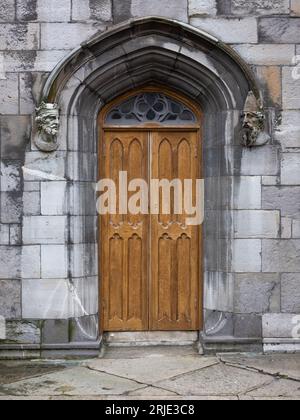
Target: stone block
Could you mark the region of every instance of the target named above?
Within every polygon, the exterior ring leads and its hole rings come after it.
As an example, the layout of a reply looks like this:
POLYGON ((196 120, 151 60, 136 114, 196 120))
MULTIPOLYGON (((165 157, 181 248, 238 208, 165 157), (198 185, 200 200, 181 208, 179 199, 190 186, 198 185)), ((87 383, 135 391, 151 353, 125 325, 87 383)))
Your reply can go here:
POLYGON ((27 216, 34 215, 40 215, 41 213, 40 193, 38 192, 24 192, 23 195, 23 214, 27 216))
POLYGON ((77 278, 82 278, 86 276, 93 276, 97 275, 98 270, 97 269, 98 253, 97 249, 97 245, 92 243, 88 243, 86 244, 76 244, 71 247, 71 266, 70 266, 72 277, 77 278))
POLYGON ((6 192, 19 191, 21 188, 21 162, 12 160, 11 161, 7 160, 2 160, 0 164, 1 177, 0 178, 0 189, 2 192, 6 192))
POLYGON ((241 56, 247 63, 255 65, 269 66, 282 65, 290 65, 295 54, 294 47, 293 45, 280 45, 264 44, 250 45, 252 44, 243 44, 233 45, 234 48, 241 56))
POLYGON ((197 17, 190 19, 192 25, 216 37, 224 42, 229 43, 236 44, 238 39, 238 43, 244 43, 255 44, 258 42, 257 27, 257 22, 255 18, 246 18, 242 19, 230 18, 221 18, 217 19, 209 18, 201 18, 197 17))
POLYGON ((31 120, 29 116, 0 116, 0 126, 1 148, 1 159, 18 159, 22 161, 24 160, 25 149, 27 144, 29 143, 31 124, 31 120))
POLYGON ((27 192, 32 192, 36 191, 36 192, 40 191, 40 182, 36 182, 32 181, 33 182, 27 181, 25 182, 24 183, 24 191, 27 192))
POLYGON ((294 220, 292 226, 292 234, 293 238, 300 238, 300 220, 294 220))
MULTIPOLYGON (((27 51, 7 51, 3 53, 4 57, 4 65, 5 71, 15 71, 22 72, 26 71, 33 72, 48 72, 52 71, 59 61, 60 62, 65 56, 67 51, 61 50, 53 50, 43 51, 29 50, 27 51)), ((21 99, 20 106, 24 107, 24 101, 27 107, 27 102, 30 104, 31 93, 29 98, 25 98, 25 93, 30 91, 27 85, 25 92, 24 89, 24 83, 21 79, 20 84, 21 92, 21 99)))
POLYGON ((64 279, 44 279, 42 280, 22 280, 22 316, 26 319, 36 319, 40 320, 53 319, 69 319, 69 282, 64 279))
POLYGON ((300 273, 293 273, 291 274, 283 274, 281 282, 281 311, 286 313, 300 313, 300 273))
POLYGON ((0 245, 9 245, 10 240, 9 237, 9 225, 6 225, 0 224, 0 245))
POLYGON ((28 217, 24 217, 23 222, 23 240, 24 244, 65 244, 67 237, 67 217, 63 216, 30 216, 28 217))
POLYGON ((97 242, 97 228, 98 216, 70 216, 70 237, 71 243, 75 244, 93 242, 97 242))
POLYGON ((84 21, 92 19, 93 20, 99 20, 104 22, 108 22, 112 20, 112 0, 91 0, 88 2, 82 2, 82 0, 72 0, 72 19, 76 21, 84 21))
POLYGON ((300 4, 299 0, 291 0, 291 11, 292 15, 296 16, 300 16, 300 4))
POLYGON ((56 182, 55 180, 51 182, 45 182, 41 183, 41 210, 43 215, 62 215, 66 210, 66 193, 67 183, 63 181, 56 182))
POLYGON ((243 176, 241 177, 234 177, 234 209, 261 209, 261 177, 249 176, 243 176))
POLYGON ((204 306, 206 310, 215 310, 227 312, 233 312, 234 283, 234 278, 231 273, 211 272, 205 272, 204 302, 204 306))
POLYGON ((260 82, 266 98, 268 98, 268 102, 270 106, 281 106, 282 95, 281 82, 281 67, 277 66, 258 66, 255 70, 258 78, 260 82))
MULTIPOLYGON (((6 319, 16 319, 21 317, 21 282, 18 280, 0 280, 0 315, 6 319)), ((1 253, 1 247, 0 250, 1 253)))
POLYGON ((5 192, 1 194, 1 200, 0 204, 1 212, 0 219, 2 223, 18 223, 21 221, 22 213, 22 194, 19 192, 5 192))
POLYGON ((60 245, 41 245, 41 277, 44 279, 66 278, 68 275, 68 254, 67 247, 60 245))
POLYGON ((25 321, 8 321, 6 324, 6 342, 10 343, 21 344, 40 344, 41 338, 41 333, 40 328, 38 323, 31 322, 25 321))
POLYGON ((255 314, 238 314, 234 316, 234 337, 241 338, 258 338, 262 337, 262 316, 255 314))
POLYGON ((36 107, 39 103, 41 99, 41 92, 46 81, 48 77, 48 73, 35 73, 28 72, 20 74, 20 112, 22 115, 29 114, 31 115, 35 110, 36 107))
POLYGON ((189 6, 188 10, 189 12, 189 16, 201 15, 214 16, 217 14, 217 1, 215 0, 189 0, 189 6))
POLYGON ((292 110, 283 111, 281 117, 281 124, 277 126, 274 135, 275 140, 281 143, 283 148, 300 148, 300 111, 292 110))
POLYGON ((246 238, 278 238, 280 229, 280 211, 271 211, 249 210, 240 210, 234 212, 234 230, 235 238, 241 239, 246 238))
POLYGON ((51 0, 50 2, 47 0, 17 0, 17 19, 20 21, 27 21, 58 22, 70 21, 71 9, 71 0, 51 0))
POLYGON ((21 255, 21 248, 12 246, 0 246, 0 279, 13 279, 20 278, 21 255))
POLYGON ((72 23, 68 24, 60 23, 41 23, 41 48, 45 50, 72 50, 83 42, 87 40, 98 32, 101 32, 105 30, 105 26, 98 23, 96 26, 85 23, 72 23))
POLYGON ((11 224, 9 225, 10 245, 21 245, 22 243, 22 225, 20 224, 11 224))
POLYGON ((275 186, 279 184, 280 184, 280 182, 279 177, 275 176, 263 176, 262 179, 262 185, 265 186, 275 186))
POLYGON ((40 246, 23 246, 22 249, 22 278, 25 279, 39 279, 41 276, 41 253, 40 246))
POLYGON ((11 50, 15 51, 32 50, 39 49, 39 41, 40 37, 39 28, 39 24, 35 23, 23 24, 15 24, 7 23, 0 26, 0 50, 11 50))
POLYGON ((73 287, 70 291, 70 312, 73 317, 77 318, 89 315, 94 315, 98 313, 99 309, 98 290, 98 276, 92 276, 79 279, 74 279, 73 283, 73 287))
POLYGON ((300 271, 300 240, 283 240, 279 241, 273 240, 263 240, 262 245, 263 272, 274 272, 281 273, 283 272, 288 273, 300 271))
POLYGON ((299 325, 299 316, 296 314, 288 314, 278 313, 276 314, 267 314, 263 315, 263 338, 293 338, 293 330, 295 329, 297 322, 297 316, 299 325))
POLYGON ((233 14, 240 15, 272 15, 289 14, 290 10, 290 0, 258 0, 254 1, 244 0, 231 0, 231 10, 233 14))
POLYGON ((284 239, 291 239, 292 237, 292 219, 288 218, 281 218, 281 238, 284 239))
POLYGON ((299 42, 300 24, 300 18, 295 18, 291 19, 288 17, 280 17, 276 18, 264 18, 260 19, 259 24, 258 30, 259 36, 259 42, 262 43, 293 44, 297 44, 299 42))
POLYGON ((233 272, 251 272, 255 273, 261 271, 261 240, 255 239, 236 239, 234 242, 233 267, 233 272))
POLYGON ((271 312, 276 312, 280 311, 280 276, 277 274, 264 274, 259 273, 255 274, 239 274, 235 276, 236 279, 234 293, 234 312, 246 314, 247 313, 257 313, 259 314, 271 312))
POLYGON ((7 22, 14 21, 15 19, 15 0, 1 0, 0 7, 0 22, 7 22))
POLYGON ((42 331, 42 344, 67 344, 69 341, 69 320, 47 320, 43 322, 42 331))
POLYGON ((49 155, 37 151, 32 152, 27 152, 26 157, 25 165, 23 170, 24 180, 27 181, 37 181, 44 180, 42 181, 53 180, 60 180, 64 181, 65 171, 65 159, 66 157, 65 152, 56 152, 49 155))
POLYGON ((175 19, 180 21, 187 22, 188 18, 188 0, 173 0, 172 5, 166 0, 154 0, 145 2, 144 0, 131 0, 131 16, 135 18, 149 16, 160 16, 167 17, 170 19, 175 19))
MULTIPOLYGON (((19 100, 18 89, 18 74, 11 74, 6 73, 6 79, 0 79, 0 89, 1 93, 0 102, 0 114, 18 114, 19 110, 19 106, 18 104, 19 100)), ((1 43, 1 24, 0 26, 0 45, 1 43)))
POLYGON ((300 211, 300 187, 295 186, 293 187, 270 186, 262 188, 262 205, 264 209, 275 210, 280 210, 283 217, 295 218, 298 219, 300 211))
POLYGON ((78 343, 81 342, 96 341, 98 337, 98 316, 94 315, 90 315, 92 316, 87 316, 76 318, 70 320, 70 341, 78 343))
POLYGON ((279 162, 279 152, 277 147, 268 145, 261 148, 253 148, 251 149, 243 148, 242 153, 242 157, 234 161, 235 169, 235 173, 238 175, 245 175, 249 176, 254 175, 261 175, 268 176, 279 175, 279 171, 280 167, 279 162))
POLYGON ((281 166, 281 184, 284 185, 300 185, 300 153, 285 153, 282 155, 281 166))
MULTIPOLYGON (((283 108, 286 110, 300 110, 300 85, 299 81, 293 76, 292 67, 284 67, 282 71, 283 71, 283 108)), ((300 25, 299 27, 299 33, 300 31, 300 25)))

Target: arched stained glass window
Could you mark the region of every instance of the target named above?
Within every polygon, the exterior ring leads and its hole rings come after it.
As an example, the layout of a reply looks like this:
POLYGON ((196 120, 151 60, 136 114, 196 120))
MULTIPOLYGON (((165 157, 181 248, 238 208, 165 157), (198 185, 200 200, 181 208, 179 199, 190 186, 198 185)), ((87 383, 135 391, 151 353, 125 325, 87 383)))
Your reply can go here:
POLYGON ((184 125, 196 123, 197 119, 192 110, 182 103, 169 97, 162 93, 150 92, 145 92, 130 98, 119 104, 109 111, 106 117, 106 123, 112 125, 134 125, 153 122, 169 125, 175 124, 180 125, 184 125))

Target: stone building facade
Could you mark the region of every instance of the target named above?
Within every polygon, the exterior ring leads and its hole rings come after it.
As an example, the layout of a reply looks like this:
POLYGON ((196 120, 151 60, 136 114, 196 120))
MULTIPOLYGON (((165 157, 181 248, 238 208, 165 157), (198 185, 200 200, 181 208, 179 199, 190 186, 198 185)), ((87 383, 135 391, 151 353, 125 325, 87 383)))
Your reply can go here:
POLYGON ((156 84, 182 93, 199 105, 204 115, 204 175, 206 187, 204 235, 204 323, 199 340, 205 351, 235 350, 300 351, 300 44, 300 0, 288 0, 2 0, 0 6, 0 156, 1 161, 0 240, 0 316, 5 318, 6 338, 0 341, 0 355, 47 356, 51 354, 98 354, 102 338, 98 320, 99 290, 98 245, 95 185, 98 176, 97 115, 103 106, 123 94, 143 86, 156 84), (49 150, 43 143, 35 121, 36 110, 43 102, 58 105, 59 130, 49 150), (242 127, 247 128, 247 116, 250 127, 241 137, 242 127))

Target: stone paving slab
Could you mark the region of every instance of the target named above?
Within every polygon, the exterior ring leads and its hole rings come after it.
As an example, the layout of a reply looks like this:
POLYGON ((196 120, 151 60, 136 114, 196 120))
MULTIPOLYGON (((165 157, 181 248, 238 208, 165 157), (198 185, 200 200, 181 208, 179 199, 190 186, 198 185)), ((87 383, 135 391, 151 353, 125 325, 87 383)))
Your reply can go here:
POLYGON ((77 396, 120 395, 140 388, 144 386, 133 381, 99 372, 92 371, 83 367, 68 369, 62 372, 50 374, 37 378, 20 381, 14 384, 6 385, 0 387, 0 395, 31 396, 77 396))
POLYGON ((257 355, 253 354, 245 355, 233 355, 220 355, 221 361, 225 363, 247 367, 252 368, 261 372, 286 377, 290 379, 300 380, 300 355, 257 355))
POLYGON ((169 358, 157 355, 136 359, 98 360, 89 362, 85 365, 89 368, 100 372, 104 372, 137 381, 138 382, 146 384, 153 384, 159 381, 171 378, 189 372, 193 372, 218 363, 217 359, 213 357, 203 358, 199 356, 173 357, 169 358))
POLYGON ((0 362, 0 385, 12 383, 21 380, 31 378, 45 374, 64 370, 66 367, 61 364, 57 365, 44 363, 40 363, 34 364, 31 362, 0 362))
POLYGON ((175 378, 157 383, 156 385, 177 393, 180 395, 188 395, 209 396, 213 395, 220 396, 231 396, 243 394, 255 388, 261 387, 270 383, 274 378, 245 370, 219 364, 200 371, 184 375, 179 378, 175 378))
POLYGON ((248 396, 264 398, 267 397, 292 397, 300 399, 300 382, 293 381, 289 380, 284 380, 274 379, 271 383, 267 385, 252 391, 247 394, 248 396))

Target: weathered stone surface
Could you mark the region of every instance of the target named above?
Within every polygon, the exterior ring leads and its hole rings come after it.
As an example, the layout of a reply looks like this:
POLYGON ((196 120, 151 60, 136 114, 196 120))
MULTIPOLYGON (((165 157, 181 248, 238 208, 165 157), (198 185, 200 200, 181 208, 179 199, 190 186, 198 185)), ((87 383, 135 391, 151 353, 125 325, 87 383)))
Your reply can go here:
POLYGON ((23 195, 23 214, 26 216, 35 215, 39 215, 41 214, 40 193, 38 192, 24 192, 23 195))
POLYGON ((251 396, 254 398, 260 398, 264 401, 267 397, 271 399, 273 397, 276 401, 279 395, 282 398, 286 398, 289 400, 296 398, 298 401, 300 398, 299 384, 297 382, 286 380, 281 380, 275 379, 271 383, 262 387, 258 389, 253 390, 246 395, 251 396))
POLYGON ((21 162, 12 160, 2 160, 0 164, 1 175, 0 180, 1 192, 8 192, 19 191, 21 188, 21 162))
POLYGON ((103 31, 105 27, 99 23, 96 26, 85 23, 74 23, 67 25, 63 23, 42 23, 41 28, 41 45, 42 49, 49 50, 58 50, 56 49, 70 50, 78 46, 83 42, 99 31, 103 31))
POLYGON ((293 238, 300 238, 300 220, 295 220, 293 221, 292 230, 292 234, 293 238))
POLYGON ((258 338, 262 337, 262 319, 261 315, 253 314, 238 314, 234 316, 234 336, 238 338, 258 338))
POLYGON ((290 187, 272 186, 267 187, 263 187, 263 200, 262 204, 264 209, 277 210, 281 211, 282 216, 286 217, 295 218, 299 218, 300 206, 300 187, 290 187))
POLYGON ((262 272, 284 272, 288 273, 293 272, 300 272, 300 240, 286 240, 282 241, 270 240, 262 240, 262 253, 263 265, 262 272))
POLYGON ((297 314, 287 314, 280 313, 276 314, 267 314, 263 315, 263 338, 293 338, 293 330, 295 330, 298 322, 298 326, 300 324, 299 319, 299 314, 297 322, 297 314))
POLYGON ((286 64, 287 65, 291 64, 294 54, 294 45, 285 45, 259 44, 255 45, 247 44, 240 44, 238 45, 233 45, 234 49, 242 56, 247 63, 257 65, 269 66, 286 64))
POLYGON ((292 15, 296 16, 300 16, 300 4, 298 0, 291 0, 291 11, 292 15))
POLYGON ((220 39, 224 42, 231 43, 237 43, 237 39, 241 43, 257 43, 258 39, 257 34, 257 23, 256 19, 252 18, 239 19, 231 18, 221 18, 217 19, 207 18, 191 18, 191 24, 196 27, 220 39))
POLYGON ((91 276, 78 279, 74 279, 73 283, 73 287, 70 293, 70 312, 72 313, 72 317, 79 318, 84 316, 97 314, 99 310, 98 289, 99 291, 98 280, 98 276, 91 276))
POLYGON ((282 312, 295 313, 300 313, 300 273, 296 273, 292 274, 283 274, 281 282, 281 296, 282 312))
MULTIPOLYGON (((37 72, 51 72, 60 60, 65 57, 67 51, 63 50, 58 51, 56 50, 50 50, 48 51, 7 51, 3 53, 4 59, 4 65, 5 71, 17 71, 22 72, 26 71, 37 72)), ((25 98, 23 91, 21 91, 22 107, 24 102, 31 102, 31 95, 27 98, 25 98)), ((21 79, 21 88, 23 83, 21 79)))
POLYGON ((265 95, 268 100, 269 105, 281 106, 282 93, 281 84, 281 67, 277 66, 258 66, 255 70, 258 78, 260 82, 265 95))
POLYGON ((18 223, 21 221, 22 213, 22 197, 21 192, 5 192, 1 194, 1 214, 0 219, 2 223, 18 223))
POLYGON ((56 180, 64 180, 65 172, 65 152, 56 152, 51 154, 51 155, 36 151, 26 153, 26 157, 25 166, 23 170, 24 180, 27 181, 53 180, 53 178, 56 180))
POLYGON ((280 142, 283 148, 300 148, 300 111, 294 110, 282 111, 282 116, 281 124, 277 126, 274 135, 276 141, 280 142))
POLYGON ((242 15, 256 14, 258 15, 285 14, 289 14, 290 9, 289 8, 290 5, 289 0, 257 0, 253 1, 245 0, 231 0, 232 5, 231 8, 233 14, 242 15))
POLYGON ((27 217, 24 217, 23 234, 23 240, 25 244, 64 244, 66 240, 67 236, 67 218, 64 216, 31 216, 27 217))
POLYGON ((261 272, 261 240, 255 239, 236 239, 234 242, 234 247, 233 266, 235 272, 261 272))
POLYGON ((235 173, 239 175, 275 175, 279 174, 279 155, 278 148, 274 146, 268 145, 261 148, 253 148, 251 149, 243 148, 242 153, 242 158, 234 161, 235 169, 235 173))
POLYGON ((213 16, 217 14, 217 4, 216 0, 188 0, 189 2, 189 7, 188 11, 190 16, 201 15, 209 15, 213 16))
MULTIPOLYGON (((0 280, 0 315, 7 319, 15 319, 21 317, 21 285, 20 281, 16 280, 0 280)), ((0 247, 0 252, 2 255, 2 247, 0 247)))
POLYGON ((41 253, 40 246, 23 246, 22 249, 22 278, 27 279, 39 279, 41 276, 41 253))
POLYGON ((22 228, 21 224, 10 224, 9 228, 10 234, 10 245, 21 245, 22 243, 22 228))
POLYGON ((210 310, 215 310, 227 312, 233 312, 234 302, 233 304, 234 294, 234 278, 233 274, 229 273, 213 272, 206 272, 205 275, 204 302, 205 309, 210 310))
POLYGON ((98 330, 99 319, 98 315, 93 315, 89 316, 82 316, 78 318, 74 318, 70 320, 70 325, 69 329, 70 333, 70 341, 78 343, 83 342, 96 341, 99 335, 98 330))
POLYGON ((22 314, 24 319, 66 319, 70 317, 69 306, 69 294, 68 281, 64 279, 45 279, 41 280, 22 280, 22 314))
POLYGON ((249 210, 240 210, 234 212, 234 233, 236 238, 279 238, 280 220, 280 215, 279 211, 271 211, 249 210))
POLYGON ((0 224, 0 245, 9 245, 10 238, 9 237, 9 225, 0 224))
POLYGON ((23 160, 24 158, 26 144, 29 142, 30 131, 31 125, 29 116, 0 116, 0 125, 1 147, 1 159, 18 159, 23 160))
POLYGON ((20 111, 23 115, 28 114, 32 114, 35 110, 35 109, 39 104, 41 99, 41 95, 42 89, 49 75, 45 73, 33 73, 27 72, 20 74, 20 111))
POLYGON ((265 186, 275 186, 279 184, 280 184, 280 182, 279 177, 275 176, 263 176, 262 179, 262 185, 265 186))
POLYGON ((291 239, 292 237, 292 219, 288 218, 281 218, 281 238, 284 239, 291 239))
POLYGON ((43 279, 67 278, 68 273, 68 255, 67 248, 62 245, 42 245, 41 250, 41 274, 43 279))
POLYGON ((82 2, 82 0, 72 0, 72 19, 76 21, 85 21, 90 19, 103 21, 107 22, 112 20, 112 0, 91 0, 88 2, 82 2))
POLYGON ((243 176, 241 177, 234 177, 234 209, 261 209, 261 177, 256 176, 243 176))
POLYGON ((300 26, 300 19, 296 18, 292 19, 286 18, 285 17, 281 18, 264 18, 259 21, 259 41, 263 43, 293 44, 297 44, 299 42, 300 26))
POLYGON ((285 153, 282 155, 281 166, 281 181, 282 185, 300 185, 300 153, 285 153))
POLYGON ((41 183, 41 210, 43 215, 62 215, 66 209, 66 188, 67 186, 66 182, 57 182, 53 181, 51 182, 45 182, 41 183))
POLYGON ((276 312, 280 311, 280 276, 277 274, 260 274, 239 274, 235 276, 234 305, 234 311, 238 313, 256 313, 260 314, 268 312, 276 312))
MULTIPOLYGON (((14 74, 10 74, 6 73, 6 79, 0 79, 0 89, 1 93, 0 102, 0 114, 18 114, 18 103, 19 99, 18 92, 18 75, 14 74)), ((1 24, 0 26, 0 44, 1 42, 1 24)))
MULTIPOLYGON (((284 109, 289 110, 289 109, 294 110, 300 109, 300 85, 299 80, 294 77, 291 67, 284 67, 282 71, 283 71, 283 105, 284 109)), ((300 31, 300 24, 299 26, 299 33, 300 31)), ((300 23, 300 18, 299 21, 300 23)))
POLYGON ((172 0, 172 6, 170 7, 168 0, 154 0, 147 2, 143 0, 131 0, 131 17, 158 16, 164 16, 172 19, 176 19, 180 21, 187 22, 188 17, 187 4, 187 0, 172 0))
POLYGON ((17 16, 18 20, 23 21, 31 21, 62 22, 70 20, 71 8, 71 0, 51 0, 50 2, 46 0, 17 0, 17 16))
POLYGON ((15 0, 2 0, 0 4, 0 21, 7 22, 16 20, 15 19, 15 0))
POLYGON ((36 323, 23 321, 8 321, 6 324, 6 335, 7 333, 6 341, 9 342, 19 344, 40 344, 40 338, 41 334, 39 326, 36 323))
POLYGON ((69 341, 69 320, 47 320, 43 322, 42 331, 42 340, 43 344, 67 344, 69 341))
POLYGON ((35 23, 23 24, 11 24, 7 23, 0 26, 0 50, 30 50, 39 49, 39 25, 35 23))

